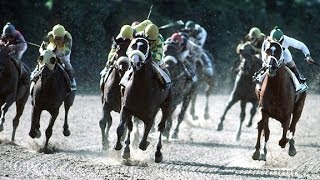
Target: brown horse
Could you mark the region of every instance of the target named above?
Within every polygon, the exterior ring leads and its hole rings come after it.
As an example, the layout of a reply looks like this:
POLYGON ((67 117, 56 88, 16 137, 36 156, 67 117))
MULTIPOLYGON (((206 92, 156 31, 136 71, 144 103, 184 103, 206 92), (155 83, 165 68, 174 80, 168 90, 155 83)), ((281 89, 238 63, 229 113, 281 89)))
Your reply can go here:
POLYGON ((107 149, 109 145, 109 132, 112 122, 111 111, 120 112, 121 106, 121 96, 120 87, 119 83, 125 72, 128 70, 130 63, 126 55, 126 51, 130 43, 130 40, 114 39, 114 43, 117 45, 116 52, 117 60, 115 64, 110 67, 106 75, 107 76, 101 88, 102 99, 103 111, 103 116, 99 123, 101 129, 102 137, 102 141, 103 149, 107 149))
MULTIPOLYGON (((144 122, 144 133, 141 141, 138 147, 142 150, 145 150, 149 144, 147 138, 154 121, 159 108, 162 110, 162 117, 160 122, 158 125, 158 129, 160 132, 159 139, 157 145, 157 150, 155 154, 155 162, 162 162, 162 156, 161 150, 162 146, 162 134, 164 130, 166 121, 171 115, 173 111, 173 93, 171 85, 167 88, 163 89, 163 85, 159 81, 158 75, 155 71, 158 65, 154 66, 148 41, 141 37, 139 37, 132 40, 127 52, 130 60, 132 68, 126 73, 133 72, 125 87, 122 102, 122 107, 120 113, 120 119, 121 121, 117 129, 117 141, 115 146, 115 150, 119 150, 122 148, 121 139, 124 132, 125 124, 127 125, 128 130, 127 137, 125 141, 126 146, 125 146, 122 157, 126 159, 130 157, 130 135, 133 127, 132 116, 136 117, 144 122)), ((125 74, 124 78, 126 78, 125 74)))
POLYGON ((255 160, 266 160, 267 148, 267 143, 269 139, 270 132, 268 123, 270 117, 276 119, 281 123, 283 130, 282 137, 279 142, 279 144, 283 149, 289 141, 289 155, 292 156, 296 155, 295 143, 294 138, 296 125, 301 115, 303 109, 306 96, 306 92, 296 94, 294 85, 291 79, 290 74, 284 64, 282 56, 283 52, 282 47, 278 42, 271 42, 266 45, 266 57, 267 71, 261 87, 261 92, 257 87, 256 92, 259 102, 259 108, 263 117, 258 123, 258 134, 255 149, 256 149, 252 157, 255 160), (262 149, 260 153, 260 141, 262 130, 264 131, 265 141, 262 149), (285 136, 290 129, 289 139, 285 136))
POLYGON ((240 60, 239 71, 236 77, 234 87, 229 99, 227 103, 222 116, 221 116, 219 125, 217 130, 219 131, 223 130, 223 124, 226 115, 228 111, 236 102, 240 101, 241 112, 240 115, 240 124, 239 129, 237 135, 237 140, 240 140, 241 131, 243 122, 245 118, 245 111, 247 103, 251 103, 252 107, 250 113, 250 118, 249 122, 247 126, 251 128, 253 118, 256 113, 258 105, 258 99, 255 93, 255 84, 252 79, 252 75, 260 69, 262 65, 262 60, 255 56, 255 52, 252 45, 248 41, 248 43, 243 44, 240 50, 240 60))
MULTIPOLYGON (((179 104, 182 103, 180 112, 178 116, 178 121, 175 129, 173 135, 172 133, 172 138, 178 138, 179 127, 185 117, 185 113, 190 103, 191 97, 195 94, 197 82, 191 80, 191 76, 189 71, 193 69, 190 68, 194 68, 193 71, 195 71, 195 67, 192 67, 192 63, 188 70, 185 64, 189 62, 188 58, 183 60, 188 62, 183 62, 177 57, 178 53, 176 52, 176 48, 170 44, 165 44, 164 53, 164 60, 170 73, 171 77, 174 95, 174 109, 176 109, 179 104)), ((164 135, 169 139, 170 129, 172 125, 172 117, 171 115, 167 121, 165 130, 164 135)))
POLYGON ((11 141, 14 141, 15 137, 16 130, 19 124, 19 120, 22 114, 27 100, 29 95, 30 79, 29 81, 30 72, 29 68, 22 62, 19 64, 13 59, 9 56, 9 52, 6 47, 1 46, 0 49, 0 107, 1 105, 0 114, 1 114, 0 121, 0 132, 3 131, 3 125, 5 121, 5 116, 10 106, 16 101, 16 114, 13 120, 13 129, 11 139, 11 141), (19 67, 22 66, 23 68, 19 67))
POLYGON ((63 131, 64 136, 69 136, 70 132, 68 124, 68 114, 69 110, 73 103, 75 96, 75 91, 71 91, 70 86, 68 83, 67 75, 57 58, 51 57, 49 62, 44 62, 40 70, 39 78, 36 82, 31 93, 32 101, 32 121, 30 130, 29 135, 31 138, 40 137, 41 133, 39 129, 40 127, 40 117, 43 110, 45 110, 49 112, 51 116, 49 124, 45 132, 46 136, 46 140, 43 151, 46 153, 50 153, 48 146, 49 140, 52 134, 52 129, 55 121, 59 113, 60 106, 64 103, 65 113, 65 118, 64 122, 63 131))

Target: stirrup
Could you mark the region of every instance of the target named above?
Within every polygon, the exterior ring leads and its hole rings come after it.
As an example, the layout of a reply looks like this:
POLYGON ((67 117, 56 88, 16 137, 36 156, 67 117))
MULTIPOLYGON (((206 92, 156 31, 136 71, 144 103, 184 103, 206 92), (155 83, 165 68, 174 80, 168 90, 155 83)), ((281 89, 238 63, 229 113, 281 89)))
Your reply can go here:
POLYGON ((300 93, 305 92, 308 88, 309 87, 305 84, 307 83, 301 83, 300 86, 300 88, 295 92, 300 93))
POLYGON ((71 91, 73 91, 77 90, 76 82, 75 79, 73 79, 70 81, 71 87, 71 91))

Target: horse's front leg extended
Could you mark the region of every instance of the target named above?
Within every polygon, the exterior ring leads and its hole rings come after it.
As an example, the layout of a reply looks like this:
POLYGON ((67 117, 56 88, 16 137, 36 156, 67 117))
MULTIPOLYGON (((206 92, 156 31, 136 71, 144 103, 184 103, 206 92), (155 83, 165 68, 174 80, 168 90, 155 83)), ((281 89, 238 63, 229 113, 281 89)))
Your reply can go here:
POLYGON ((103 149, 107 149, 109 145, 109 141, 108 138, 109 134, 109 130, 112 124, 112 118, 110 114, 111 110, 108 108, 106 103, 104 103, 103 106, 103 116, 101 120, 99 121, 99 125, 101 130, 102 140, 102 147, 103 149), (106 129, 107 127, 107 131, 106 129))
MULTIPOLYGON (((213 82, 211 83, 212 82, 208 83, 208 86, 206 90, 206 97, 205 108, 204 115, 204 119, 206 119, 206 120, 210 118, 209 111, 209 98, 213 89, 213 82)), ((210 79, 211 81, 211 78, 210 79)))
POLYGON ((114 148, 116 150, 120 150, 122 149, 121 138, 123 135, 125 129, 125 125, 127 121, 131 120, 132 116, 130 114, 128 110, 125 109, 127 108, 123 106, 121 109, 120 114, 120 122, 117 128, 117 141, 114 148))
POLYGON ((258 103, 258 101, 254 101, 256 102, 252 102, 252 107, 250 113, 250 119, 247 125, 247 127, 251 127, 253 122, 253 119, 257 111, 258 103))

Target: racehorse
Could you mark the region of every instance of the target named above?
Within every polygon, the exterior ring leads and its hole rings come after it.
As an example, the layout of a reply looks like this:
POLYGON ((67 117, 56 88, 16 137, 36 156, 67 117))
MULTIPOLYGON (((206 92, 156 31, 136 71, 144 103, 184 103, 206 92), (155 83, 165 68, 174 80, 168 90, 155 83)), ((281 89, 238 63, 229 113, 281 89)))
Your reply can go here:
MULTIPOLYGON (((187 109, 190 103, 191 97, 195 93, 196 89, 197 82, 191 80, 191 76, 189 70, 191 67, 187 68, 185 64, 186 63, 181 61, 188 61, 187 59, 179 60, 177 52, 174 46, 169 43, 165 44, 164 51, 164 60, 170 73, 171 77, 174 95, 174 110, 181 102, 182 104, 180 112, 178 116, 178 121, 175 129, 173 135, 172 133, 172 138, 178 138, 179 127, 184 118, 187 109)), ((171 115, 167 121, 165 131, 163 135, 169 138, 170 129, 172 125, 172 117, 171 115)))
POLYGON ((99 123, 101 129, 102 137, 102 144, 104 149, 107 149, 109 145, 109 131, 112 124, 112 119, 111 114, 110 116, 111 111, 120 112, 121 106, 121 96, 120 87, 119 83, 125 72, 128 70, 130 63, 126 55, 126 51, 130 43, 130 40, 124 40, 120 39, 114 39, 114 42, 117 46, 115 55, 116 55, 117 60, 115 64, 111 66, 106 75, 106 79, 101 87, 102 100, 103 110, 103 116, 99 123))
MULTIPOLYGON (((144 133, 139 145, 140 150, 145 150, 149 144, 147 138, 154 121, 159 108, 162 110, 162 117, 160 122, 158 125, 158 129, 160 133, 157 145, 157 150, 155 154, 155 163, 161 162, 163 157, 161 152, 162 144, 162 134, 164 130, 166 121, 171 115, 173 111, 173 93, 171 85, 165 89, 159 81, 159 78, 155 68, 159 68, 157 64, 154 63, 151 57, 151 52, 149 42, 145 38, 137 37, 132 40, 128 48, 127 53, 131 63, 131 69, 125 73, 131 74, 129 79, 125 85, 124 93, 122 98, 122 107, 120 113, 120 123, 117 129, 117 141, 115 146, 115 150, 119 150, 122 148, 121 139, 126 123, 128 130, 125 142, 126 145, 123 152, 122 157, 127 160, 130 156, 130 135, 133 127, 132 116, 136 117, 144 122, 144 133)), ((127 78, 126 74, 123 78, 127 78)))
MULTIPOLYGON (((65 113, 65 118, 63 128, 63 132, 64 136, 69 136, 70 132, 68 124, 68 114, 69 110, 73 103, 75 96, 75 91, 71 91, 70 84, 68 84, 70 80, 68 76, 59 61, 54 55, 47 59, 40 55, 41 63, 39 75, 39 79, 35 83, 31 91, 32 103, 32 121, 30 130, 29 135, 32 138, 40 138, 41 134, 40 129, 40 117, 43 110, 45 110, 49 112, 51 116, 49 124, 45 132, 46 136, 46 139, 43 151, 46 153, 49 153, 48 144, 50 138, 52 134, 52 129, 55 121, 59 113, 60 106, 64 103, 65 113)), ((45 53, 50 51, 50 55, 54 53, 50 50, 47 49, 45 53)))
POLYGON ((11 142, 15 140, 15 136, 16 130, 19 124, 19 120, 22 114, 27 100, 29 95, 30 79, 29 81, 30 71, 26 64, 20 61, 20 64, 10 57, 8 49, 4 46, 0 46, 0 85, 1 83, 0 90, 0 107, 1 105, 0 114, 1 114, 0 119, 0 132, 3 131, 3 125, 5 121, 5 116, 10 106, 16 101, 16 114, 13 120, 13 129, 11 138, 11 142))
POLYGON ((240 60, 239 71, 236 77, 233 90, 231 93, 229 100, 226 105, 222 116, 221 116, 219 125, 217 130, 219 131, 223 130, 223 122, 228 111, 236 102, 240 101, 241 112, 240 115, 240 124, 239 129, 237 135, 237 140, 241 140, 240 139, 242 124, 245 118, 245 114, 246 104, 250 102, 252 106, 250 113, 250 119, 247 127, 251 127, 253 118, 256 113, 258 105, 258 99, 255 93, 255 84, 252 79, 252 75, 260 69, 262 65, 262 61, 255 55, 255 51, 249 41, 241 46, 240 52, 240 60))
POLYGON ((301 115, 303 109, 306 96, 306 92, 296 94, 294 85, 291 79, 290 80, 292 74, 284 64, 282 46, 278 43, 273 41, 266 44, 266 51, 265 49, 266 57, 265 62, 267 65, 267 69, 266 76, 262 82, 261 91, 256 87, 256 93, 259 100, 259 106, 262 116, 261 120, 258 123, 258 132, 257 141, 255 147, 255 151, 252 157, 255 160, 266 160, 267 148, 267 143, 269 139, 270 132, 268 124, 269 122, 269 117, 276 119, 281 123, 283 130, 282 138, 280 139, 279 144, 283 149, 289 141, 289 151, 288 153, 291 157, 296 155, 295 143, 294 138, 296 125, 301 115), (262 130, 264 131, 265 141, 262 149, 260 153, 260 141, 262 130), (287 137, 288 130, 290 130, 289 139, 287 137))
MULTIPOLYGON (((207 74, 203 72, 203 66, 204 66, 202 61, 196 61, 196 69, 199 85, 203 84, 206 85, 205 96, 206 96, 204 112, 204 119, 208 119, 210 118, 209 113, 209 97, 213 91, 213 87, 214 89, 216 75, 215 74, 214 58, 210 52, 206 50, 204 50, 207 55, 211 61, 213 74, 212 76, 205 75, 207 74)), ((195 121, 196 119, 197 121, 198 117, 195 113, 195 105, 197 94, 195 92, 191 99, 191 102, 190 113, 195 121)))

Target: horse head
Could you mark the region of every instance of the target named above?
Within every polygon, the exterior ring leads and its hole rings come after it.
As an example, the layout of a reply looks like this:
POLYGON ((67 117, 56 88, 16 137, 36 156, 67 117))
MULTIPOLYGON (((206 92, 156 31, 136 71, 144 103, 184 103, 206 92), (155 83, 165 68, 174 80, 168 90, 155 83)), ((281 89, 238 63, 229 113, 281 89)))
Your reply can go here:
POLYGON ((151 55, 150 46, 148 40, 144 38, 140 37, 139 37, 132 40, 128 48, 126 53, 130 61, 134 71, 136 71, 140 70, 142 66, 146 63, 148 59, 150 59, 151 55))
POLYGON ((240 48, 239 52, 241 56, 240 68, 239 68, 243 73, 247 74, 251 74, 253 72, 251 71, 256 71, 256 68, 258 64, 260 69, 262 62, 261 61, 256 55, 254 47, 250 42, 245 42, 240 48))
POLYGON ((265 54, 266 54, 265 63, 266 63, 268 68, 268 72, 269 76, 273 77, 276 76, 278 69, 284 65, 283 56, 283 51, 282 47, 279 43, 275 41, 271 41, 266 45, 265 54))
POLYGON ((44 52, 40 54, 38 61, 39 62, 40 76, 41 82, 44 84, 50 79, 53 72, 56 66, 56 63, 59 61, 55 55, 51 50, 45 50, 44 52))

